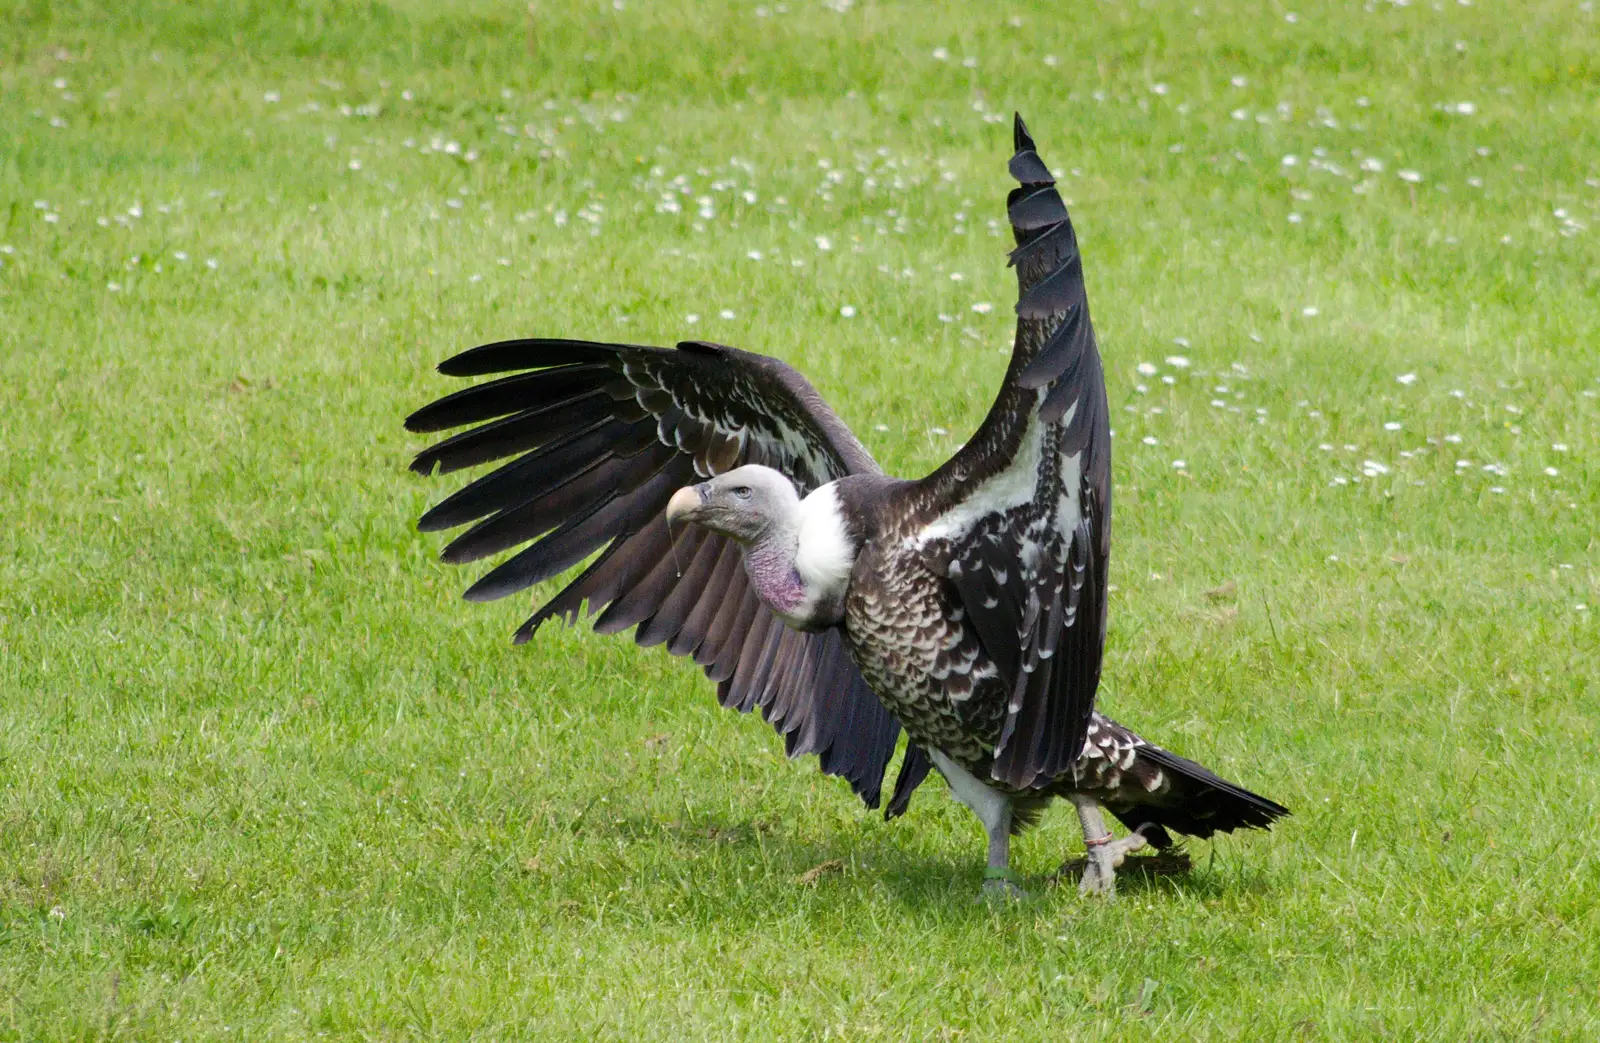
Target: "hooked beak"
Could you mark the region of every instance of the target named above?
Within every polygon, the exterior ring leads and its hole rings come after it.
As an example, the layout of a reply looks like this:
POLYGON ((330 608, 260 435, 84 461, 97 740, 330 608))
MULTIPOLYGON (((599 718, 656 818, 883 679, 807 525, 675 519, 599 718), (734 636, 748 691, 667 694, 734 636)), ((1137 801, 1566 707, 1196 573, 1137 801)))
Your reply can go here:
POLYGON ((667 506, 665 517, 669 525, 682 520, 692 520, 693 515, 706 501, 708 494, 707 486, 703 483, 698 485, 683 487, 673 494, 667 506))

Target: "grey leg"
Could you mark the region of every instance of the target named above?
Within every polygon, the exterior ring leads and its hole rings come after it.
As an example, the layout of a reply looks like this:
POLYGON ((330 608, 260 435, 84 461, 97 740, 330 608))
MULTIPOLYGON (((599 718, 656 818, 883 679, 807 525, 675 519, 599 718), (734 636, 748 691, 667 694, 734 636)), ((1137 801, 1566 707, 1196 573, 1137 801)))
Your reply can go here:
POLYGON ((1013 811, 1007 801, 997 809, 998 813, 983 819, 988 838, 988 855, 984 882, 982 888, 984 896, 1020 897, 1024 894, 1009 867, 1010 829, 1013 811))
POLYGON ((929 756, 949 784, 954 796, 973 811, 983 824, 988 839, 988 854, 982 896, 1020 897, 1024 894, 1009 868, 1010 827, 1012 820, 1011 800, 1009 796, 981 781, 939 751, 930 749, 929 756))
POLYGON ((1119 840, 1113 840, 1105 825, 1099 803, 1091 797, 1081 794, 1073 794, 1069 797, 1076 808, 1083 831, 1086 847, 1085 865, 1080 885, 1080 894, 1115 895, 1115 868, 1121 865, 1127 854, 1147 846, 1143 834, 1133 833, 1119 840))

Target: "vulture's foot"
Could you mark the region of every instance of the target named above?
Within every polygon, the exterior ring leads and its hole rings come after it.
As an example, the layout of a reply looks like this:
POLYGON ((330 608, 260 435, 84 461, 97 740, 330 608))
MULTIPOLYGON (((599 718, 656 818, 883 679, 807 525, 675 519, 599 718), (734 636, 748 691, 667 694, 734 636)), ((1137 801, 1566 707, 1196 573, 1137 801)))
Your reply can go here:
POLYGON ((1009 869, 991 867, 985 870, 985 878, 978 897, 983 902, 999 902, 1020 900, 1028 897, 1027 892, 1022 888, 1020 875, 1009 869))
POLYGON ((1087 794, 1075 793, 1069 797, 1078 812, 1086 846, 1086 853, 1079 894, 1115 895, 1115 869, 1122 864, 1128 853, 1144 848, 1148 842, 1141 833, 1135 832, 1121 839, 1113 839, 1105 825, 1099 802, 1087 794))
MULTIPOLYGON (((1123 860, 1115 867, 1124 878, 1130 875, 1149 877, 1179 875, 1192 871, 1192 861, 1187 852, 1180 849, 1169 849, 1146 855, 1126 854, 1123 860)), ((1057 870, 1046 878, 1048 885, 1055 886, 1072 881, 1081 881, 1088 863, 1087 857, 1081 856, 1067 859, 1057 870)))
POLYGON ((1120 839, 1113 840, 1108 835, 1102 843, 1089 846, 1085 859, 1079 887, 1080 894, 1093 894, 1111 897, 1115 891, 1115 870, 1122 865, 1128 854, 1148 846, 1143 834, 1134 833, 1120 839))

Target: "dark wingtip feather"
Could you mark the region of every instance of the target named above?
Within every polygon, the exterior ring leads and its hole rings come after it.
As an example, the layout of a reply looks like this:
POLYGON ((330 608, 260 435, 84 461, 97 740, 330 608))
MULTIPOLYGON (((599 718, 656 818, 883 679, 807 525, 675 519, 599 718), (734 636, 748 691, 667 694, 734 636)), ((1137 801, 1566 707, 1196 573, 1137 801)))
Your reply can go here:
POLYGON ((1031 390, 1045 385, 1069 372, 1081 358, 1083 349, 1091 338, 1083 332, 1083 311, 1071 311, 1064 317, 1033 361, 1018 375, 1017 382, 1020 387, 1031 390))
POLYGON ((889 821, 906 813, 913 793, 930 771, 932 763, 925 750, 915 743, 908 743, 889 803, 884 808, 884 819, 889 821))
POLYGON ((441 362, 437 371, 448 376, 478 376, 515 370, 541 368, 559 365, 603 361, 614 356, 626 346, 560 338, 524 338, 496 342, 475 347, 441 362))
POLYGON ((1057 190, 1051 185, 1042 185, 1031 191, 1019 188, 1013 192, 1014 200, 1008 205, 1008 217, 1013 227, 1025 232, 1066 221, 1068 214, 1057 190))
POLYGON ((1029 236, 1008 254, 1008 267, 1040 265, 1046 268, 1052 268, 1076 253, 1077 249, 1075 233, 1069 220, 1063 220, 1037 231, 1029 236))
POLYGON ((443 531, 455 527, 461 523, 455 519, 449 511, 441 509, 449 507, 447 501, 431 508, 420 517, 417 523, 417 530, 422 533, 443 531))
POLYGON ((1020 113, 1014 111, 1014 151, 1021 152, 1035 149, 1034 142, 1020 113))
POLYGON ((1012 176, 1022 185, 1049 185, 1055 183, 1052 174, 1035 151, 1029 149, 1015 154, 1009 162, 1008 169, 1012 176))
POLYGON ((559 595, 540 608, 518 628, 513 637, 513 645, 521 645, 530 642, 544 623, 554 618, 558 618, 570 626, 576 619, 579 609, 575 606, 568 608, 560 608, 561 600, 559 595))
POLYGON ((500 599, 525 588, 528 584, 519 584, 507 576, 507 571, 501 566, 491 571, 471 585, 462 595, 464 600, 475 603, 485 603, 500 599))
POLYGON ((406 417, 404 424, 406 431, 414 433, 425 433, 433 429, 427 426, 427 414, 431 408, 431 404, 416 411, 406 417))
POLYGON ((1066 263, 1030 287, 1019 300, 1015 308, 1017 316, 1026 319, 1045 319, 1064 314, 1083 302, 1084 294, 1081 266, 1081 261, 1075 256, 1066 263))
MULTIPOLYGON (((404 421, 408 431, 427 433, 493 421, 520 413, 530 413, 564 402, 571 403, 600 390, 616 373, 615 366, 604 364, 560 365, 520 372, 455 391, 417 410, 404 421)), ((448 441, 432 448, 442 449, 455 443, 448 441)))

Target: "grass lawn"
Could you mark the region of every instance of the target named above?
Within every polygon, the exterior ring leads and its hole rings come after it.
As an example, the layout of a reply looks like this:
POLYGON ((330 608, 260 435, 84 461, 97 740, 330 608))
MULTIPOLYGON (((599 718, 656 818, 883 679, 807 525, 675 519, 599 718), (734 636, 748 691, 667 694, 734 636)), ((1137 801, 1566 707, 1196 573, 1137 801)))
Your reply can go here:
POLYGON ((1600 18, 1592 1, 1255 4, 1238 0, 931 5, 909 1, 519 3, 12 0, 0 26, 0 1039, 906 1039, 1594 1040, 1600 1033, 1600 18), (454 351, 503 336, 564 334, 659 343, 701 336, 781 356, 806 372, 892 473, 925 474, 977 426, 1006 362, 1015 292, 1003 223, 1012 109, 1023 111, 1074 212, 1111 389, 1116 489, 1111 619, 1102 706, 1143 733, 1294 809, 1276 831, 1190 844, 1197 869, 1093 903, 1042 878, 1082 845, 1069 807, 1016 847, 1035 898, 1007 908, 975 904, 983 851, 977 821, 931 780, 903 820, 887 825, 810 762, 788 762, 766 724, 721 710, 693 665, 576 628, 511 647, 528 601, 469 606, 457 596, 478 572, 443 566, 413 520, 456 484, 410 476, 405 413, 456 386, 431 368, 454 351))

